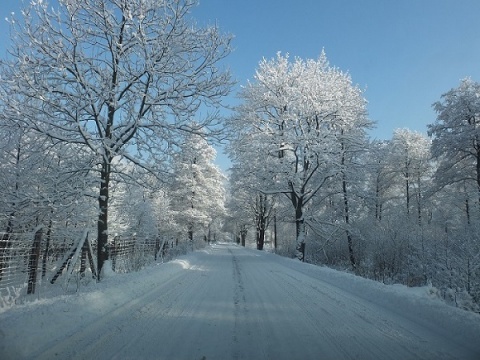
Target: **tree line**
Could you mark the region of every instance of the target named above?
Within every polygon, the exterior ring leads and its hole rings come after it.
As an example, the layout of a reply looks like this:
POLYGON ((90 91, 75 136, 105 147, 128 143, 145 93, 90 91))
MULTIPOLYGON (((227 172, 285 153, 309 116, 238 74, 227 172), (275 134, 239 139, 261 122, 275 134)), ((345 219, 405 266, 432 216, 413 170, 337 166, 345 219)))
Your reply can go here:
POLYGON ((480 85, 467 78, 456 88, 446 93, 433 105, 438 117, 428 128, 429 137, 407 129, 396 129, 391 140, 369 140, 368 131, 373 125, 367 117, 366 100, 362 91, 352 83, 350 75, 329 64, 323 51, 317 60, 290 59, 288 55, 277 54, 276 58, 261 61, 253 79, 240 92, 241 103, 227 123, 231 138, 228 150, 233 163, 231 172, 229 208, 234 217, 238 240, 244 241, 246 231, 253 228, 257 249, 263 249, 266 240, 273 243, 277 251, 301 260, 348 269, 358 274, 388 283, 401 283, 411 286, 431 284, 441 289, 443 296, 466 306, 477 309, 480 298, 480 243, 479 239, 480 149, 479 135, 480 111, 480 85))
MULTIPOLYGON (((231 74, 220 66, 220 62, 231 52, 231 36, 222 34, 216 26, 198 27, 188 15, 197 2, 193 0, 146 1, 142 0, 83 0, 74 2, 58 0, 58 6, 52 6, 46 1, 31 2, 23 11, 23 19, 11 18, 12 45, 6 58, 1 62, 2 150, 2 167, 4 171, 2 191, 4 238, 40 222, 46 222, 50 232, 55 226, 64 230, 70 227, 96 227, 97 258, 99 275, 108 256, 108 245, 116 231, 122 230, 151 236, 178 231, 185 226, 190 234, 194 231, 193 218, 202 226, 211 225, 221 205, 212 199, 207 214, 197 198, 205 196, 221 201, 223 191, 211 188, 222 185, 220 170, 212 165, 213 151, 206 138, 219 138, 221 131, 218 109, 232 85, 231 74), (188 194, 181 194, 181 186, 191 186, 188 194), (193 156, 191 150, 199 147, 203 150, 193 156), (166 211, 168 203, 173 211, 166 211)), ((7 239, 2 246, 10 246, 7 239)))

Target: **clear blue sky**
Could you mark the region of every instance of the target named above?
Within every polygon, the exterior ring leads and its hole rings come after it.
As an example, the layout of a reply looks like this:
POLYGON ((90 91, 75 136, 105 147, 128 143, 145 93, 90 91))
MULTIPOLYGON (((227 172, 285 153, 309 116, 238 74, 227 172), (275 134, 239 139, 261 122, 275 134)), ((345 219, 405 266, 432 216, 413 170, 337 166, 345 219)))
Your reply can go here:
POLYGON ((216 20, 222 29, 235 35, 234 45, 235 51, 227 61, 240 84, 253 77, 254 71, 261 57, 271 58, 279 51, 304 58, 317 58, 323 47, 331 64, 349 72, 354 82, 366 90, 365 95, 369 103, 368 107, 370 118, 377 122, 377 128, 371 132, 372 137, 384 139, 390 138, 394 129, 404 127, 426 133, 426 125, 435 121, 435 115, 430 104, 439 100, 441 95, 459 84, 459 79, 469 76, 475 81, 480 81, 480 0, 282 0, 202 0, 196 11, 198 21, 216 20))
MULTIPOLYGON (((373 138, 390 139, 394 128, 407 128, 426 133, 426 125, 435 121, 435 115, 430 104, 440 99, 441 94, 458 85, 460 79, 469 76, 475 81, 480 81, 480 0, 255 0, 202 0, 193 13, 200 24, 217 22, 222 30, 235 36, 233 43, 235 50, 226 61, 240 86, 253 77, 255 69, 262 57, 271 58, 279 51, 304 58, 317 58, 323 47, 331 64, 351 74, 353 82, 366 89, 365 95, 369 103, 368 107, 370 118, 377 122, 377 128, 370 133, 373 138)), ((0 17, 2 21, 12 10, 18 13, 21 0, 0 0, 0 17)), ((0 54, 4 53, 3 47, 8 45, 8 27, 5 21, 0 22, 0 54)))

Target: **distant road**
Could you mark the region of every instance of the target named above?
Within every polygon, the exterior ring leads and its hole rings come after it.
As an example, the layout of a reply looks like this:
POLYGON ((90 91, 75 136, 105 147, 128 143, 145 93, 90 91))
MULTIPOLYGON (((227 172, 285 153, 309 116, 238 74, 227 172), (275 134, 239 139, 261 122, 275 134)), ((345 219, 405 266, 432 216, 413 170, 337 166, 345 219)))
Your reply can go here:
MULTIPOLYGON (((202 360, 221 359, 333 359, 403 359, 480 359, 480 333, 472 333, 479 329, 469 324, 462 325, 447 310, 444 318, 435 317, 430 324, 427 312, 424 319, 395 306, 382 306, 390 302, 376 294, 370 295, 360 282, 351 276, 352 289, 341 277, 328 277, 329 273, 313 266, 272 255, 231 245, 219 244, 193 253, 171 263, 156 267, 142 276, 125 276, 125 284, 98 290, 88 296, 57 304, 58 313, 47 303, 42 328, 40 324, 42 305, 31 310, 36 319, 30 325, 27 308, 23 326, 31 328, 37 326, 40 333, 35 344, 22 345, 22 339, 12 339, 8 334, 8 323, 2 330, 9 344, 2 349, 12 356, 36 359, 168 359, 202 360), (55 331, 55 323, 62 325, 55 331), (459 325, 464 333, 458 334, 459 325)), ((12 331, 21 333, 21 324, 14 325, 12 320, 12 331)))

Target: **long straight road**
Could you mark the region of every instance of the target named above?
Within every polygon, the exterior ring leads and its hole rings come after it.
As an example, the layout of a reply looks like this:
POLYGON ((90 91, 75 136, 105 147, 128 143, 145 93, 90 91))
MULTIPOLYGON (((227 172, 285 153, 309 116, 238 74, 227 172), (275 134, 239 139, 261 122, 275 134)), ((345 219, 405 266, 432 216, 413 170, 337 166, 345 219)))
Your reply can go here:
POLYGON ((19 314, 0 316, 1 359, 189 359, 193 360, 232 359, 480 359, 480 318, 440 304, 432 310, 429 304, 413 303, 383 291, 378 284, 280 257, 231 245, 215 245, 134 276, 125 276, 125 283, 98 290, 86 296, 26 308, 19 314))

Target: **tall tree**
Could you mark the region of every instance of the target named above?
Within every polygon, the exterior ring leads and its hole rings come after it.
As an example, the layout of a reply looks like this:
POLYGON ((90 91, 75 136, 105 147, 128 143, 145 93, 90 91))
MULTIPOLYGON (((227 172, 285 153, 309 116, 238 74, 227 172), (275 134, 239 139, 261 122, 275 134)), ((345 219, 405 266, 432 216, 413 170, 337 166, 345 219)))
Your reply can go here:
POLYGON ((381 221, 382 220, 385 206, 392 197, 391 190, 394 184, 393 180, 395 177, 395 168, 390 161, 390 153, 391 141, 375 141, 371 143, 367 157, 367 162, 369 163, 368 170, 369 174, 367 183, 370 185, 370 198, 373 200, 370 208, 376 220, 381 221))
MULTIPOLYGON (((230 181, 231 193, 228 204, 230 209, 231 214, 235 216, 237 228, 237 233, 241 238, 242 245, 245 246, 245 239, 249 227, 254 225, 256 234, 256 245, 258 250, 263 250, 267 229, 272 219, 275 200, 273 195, 266 194, 260 191, 262 185, 262 178, 258 179, 264 165, 260 159, 252 156, 248 153, 238 152, 239 158, 233 161, 234 165, 230 174, 230 181), (241 158, 244 154, 248 158, 241 158)), ((235 150, 231 148, 231 155, 233 155, 235 150)))
POLYGON ((224 184, 225 178, 214 162, 216 155, 216 151, 207 141, 197 134, 187 133, 184 137, 182 149, 173 158, 173 174, 172 187, 170 192, 172 209, 175 213, 175 218, 180 226, 186 231, 192 249, 194 245, 194 232, 203 231, 204 236, 208 236, 208 228, 214 219, 225 217, 225 193, 224 184))
POLYGON ((206 134, 215 128, 217 116, 208 116, 200 121, 192 128, 190 120, 202 104, 218 106, 222 97, 231 90, 230 73, 218 69, 218 64, 230 51, 230 37, 221 35, 217 27, 198 28, 191 20, 189 12, 197 4, 197 0, 58 0, 58 7, 54 7, 46 1, 33 1, 23 11, 24 21, 12 21, 13 44, 8 61, 3 63, 4 79, 11 114, 21 121, 28 121, 32 127, 58 141, 82 145, 96 156, 98 176, 98 268, 101 269, 107 257, 109 192, 111 176, 119 157, 155 172, 169 142, 180 132, 187 130, 206 134))
POLYGON ((466 78, 461 81, 459 86, 442 95, 441 100, 433 104, 434 109, 437 113, 437 120, 432 124, 428 125, 429 134, 432 138, 432 155, 440 162, 436 175, 437 182, 442 186, 466 181, 475 183, 476 191, 476 201, 480 201, 480 84, 466 78))
POLYGON ((291 63, 288 56, 283 56, 279 53, 275 59, 261 61, 253 81, 244 88, 240 95, 243 101, 230 121, 231 130, 234 135, 232 142, 232 158, 246 160, 252 157, 260 159, 265 167, 261 169, 249 169, 251 173, 257 172, 260 191, 266 194, 282 193, 288 197, 293 208, 296 227, 296 257, 303 261, 306 235, 305 213, 313 198, 335 177, 341 173, 342 166, 340 162, 342 147, 339 137, 345 125, 363 127, 365 123, 365 101, 360 90, 351 83, 350 76, 329 65, 324 51, 318 60, 302 60, 298 58, 291 63))
POLYGON ((353 209, 353 200, 356 195, 360 195, 357 190, 364 181, 364 165, 360 160, 363 154, 368 148, 368 144, 366 134, 366 130, 371 124, 369 120, 364 116, 358 116, 358 119, 338 119, 336 126, 338 129, 338 140, 340 144, 340 171, 341 189, 343 204, 343 219, 345 226, 345 233, 347 240, 347 244, 350 263, 353 269, 357 269, 357 261, 354 250, 354 243, 352 227, 353 209))
POLYGON ((390 154, 390 161, 395 170, 395 173, 399 174, 401 178, 401 183, 400 188, 404 188, 405 210, 408 217, 412 207, 413 199, 415 202, 417 219, 420 224, 422 217, 422 205, 424 193, 426 191, 425 182, 425 177, 430 175, 430 149, 431 143, 425 136, 417 132, 406 129, 395 129, 391 143, 390 154))
POLYGON ((232 234, 234 234, 236 242, 244 247, 246 244, 246 239, 248 231, 252 224, 252 220, 250 203, 251 195, 244 183, 245 178, 244 174, 237 169, 239 168, 232 168, 229 177, 227 199, 226 205, 227 209, 227 219, 226 226, 232 234))

